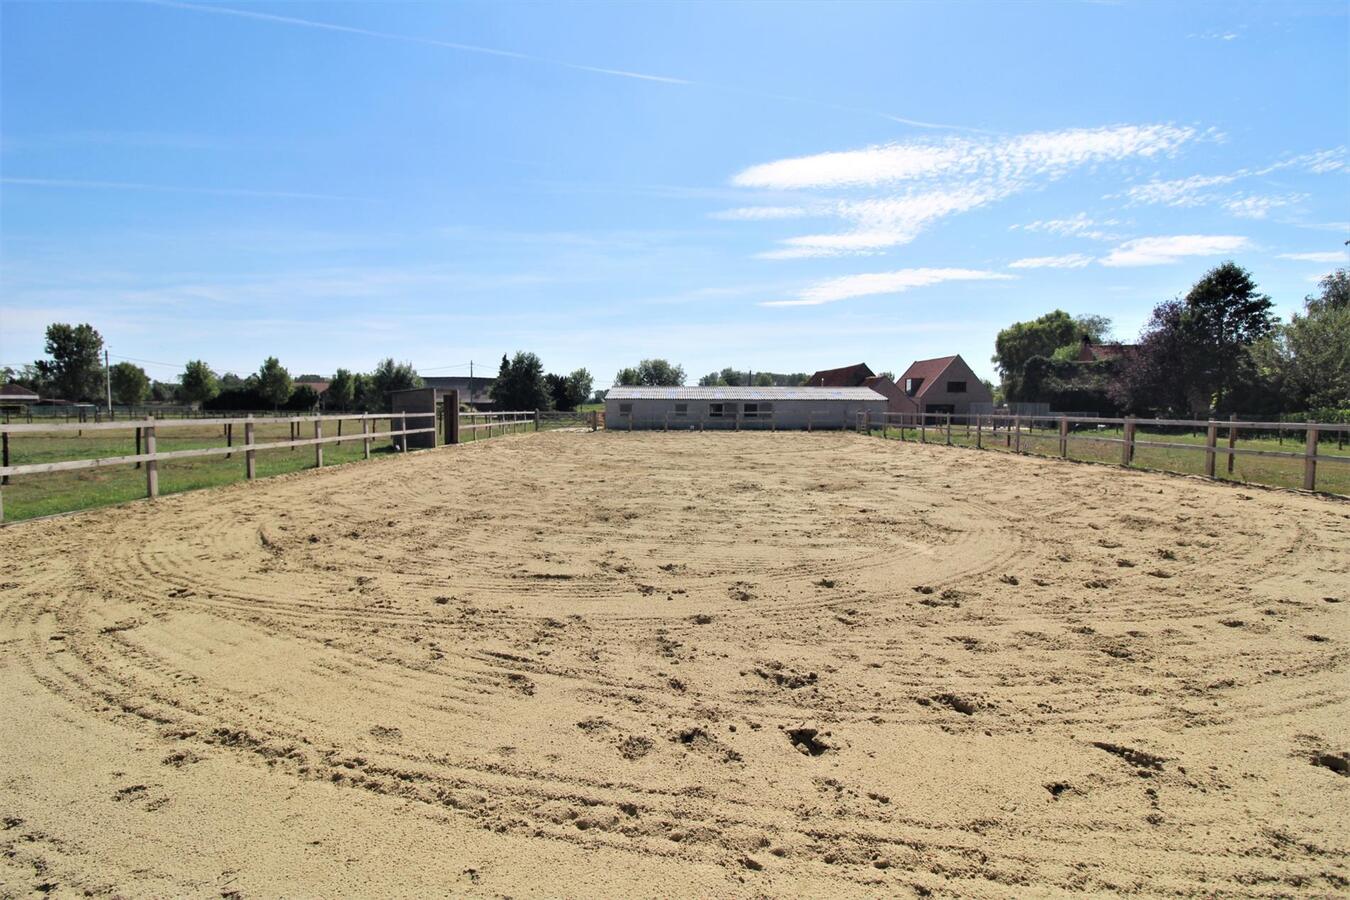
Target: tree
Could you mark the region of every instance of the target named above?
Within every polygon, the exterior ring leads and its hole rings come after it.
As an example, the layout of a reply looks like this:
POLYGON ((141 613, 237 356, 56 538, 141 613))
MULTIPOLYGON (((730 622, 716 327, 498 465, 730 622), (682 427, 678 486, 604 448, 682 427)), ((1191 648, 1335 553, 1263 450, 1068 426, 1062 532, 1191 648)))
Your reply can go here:
POLYGON ((1029 322, 1017 322, 999 332, 995 341, 995 352, 992 359, 1000 375, 1005 392, 1011 400, 1019 400, 1022 375, 1027 362, 1034 357, 1052 357, 1056 350, 1079 339, 1079 326, 1069 314, 1061 310, 1055 310, 1029 322))
POLYGON ((1321 408, 1350 409, 1350 272, 1342 268, 1322 279, 1320 295, 1307 296, 1303 315, 1295 314, 1288 324, 1277 328, 1268 340, 1253 348, 1261 372, 1276 384, 1286 411, 1301 411, 1321 408))
POLYGON ((397 363, 393 358, 386 358, 380 362, 370 374, 367 392, 372 410, 381 411, 389 411, 393 408, 388 394, 393 391, 421 387, 424 383, 410 362, 397 363))
POLYGON ((1131 411, 1186 412, 1198 417, 1215 414, 1230 407, 1233 391, 1256 380, 1256 369, 1251 347, 1271 333, 1275 326, 1270 298, 1258 292, 1249 272, 1228 261, 1206 273, 1183 299, 1159 303, 1145 328, 1137 350, 1125 359, 1119 381, 1112 387, 1112 396, 1124 408, 1131 411))
POLYGON ((995 342, 995 354, 992 359, 999 371, 1004 392, 1010 400, 1021 401, 1033 399, 1026 395, 1023 383, 1026 366, 1033 358, 1040 357, 1066 362, 1075 359, 1085 338, 1097 344, 1107 339, 1111 330, 1111 321, 1108 317, 1092 314, 1086 314, 1073 317, 1061 310, 1055 310, 1029 322, 1018 322, 999 332, 995 342))
POLYGON ((37 363, 23 365, 19 370, 7 366, 0 370, 0 383, 8 383, 12 382, 28 388, 41 395, 50 394, 50 383, 37 363))
POLYGON ((289 400, 292 392, 292 379, 287 369, 282 366, 276 357, 267 357, 256 376, 256 389, 263 400, 272 404, 275 410, 289 400))
POLYGON ((47 382, 51 391, 60 398, 73 401, 98 400, 102 394, 104 372, 102 359, 103 341, 99 333, 89 324, 73 325, 53 322, 46 330, 46 352, 50 359, 38 361, 35 366, 43 380, 47 382))
POLYGON ((671 364, 666 359, 643 359, 636 368, 621 369, 616 377, 616 384, 631 386, 682 386, 685 380, 685 372, 681 366, 671 364))
POLYGON ((550 395, 545 381, 542 363, 537 355, 531 352, 517 351, 510 360, 504 353, 499 369, 499 373, 490 390, 490 397, 497 407, 504 410, 549 409, 550 395))
POLYGON ((324 396, 326 402, 330 408, 335 408, 344 412, 350 409, 356 400, 357 378, 352 372, 344 368, 338 368, 329 383, 329 387, 324 396))
POLYGON ((568 385, 568 398, 573 409, 583 404, 590 398, 593 386, 593 377, 586 368, 580 368, 570 373, 567 377, 568 385))
POLYGON ((193 360, 186 364, 184 372, 180 378, 181 396, 190 403, 204 403, 215 397, 221 391, 217 376, 203 360, 193 360))
POLYGON ((775 382, 773 375, 769 373, 762 372, 755 375, 754 385, 758 387, 770 387, 774 386, 775 382))
POLYGON ((150 392, 150 380, 144 369, 130 362, 121 362, 111 367, 110 376, 112 393, 115 402, 129 406, 143 402, 150 392))
POLYGON ((544 376, 546 389, 552 408, 563 411, 570 410, 574 408, 569 402, 568 391, 568 384, 566 376, 549 373, 544 376))

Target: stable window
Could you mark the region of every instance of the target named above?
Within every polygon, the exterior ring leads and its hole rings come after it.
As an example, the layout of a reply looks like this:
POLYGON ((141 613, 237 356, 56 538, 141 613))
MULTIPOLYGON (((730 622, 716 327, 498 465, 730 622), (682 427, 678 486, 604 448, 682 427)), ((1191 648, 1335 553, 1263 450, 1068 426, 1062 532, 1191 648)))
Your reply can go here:
POLYGON ((961 381, 949 381, 947 384, 947 393, 965 393, 967 390, 967 382, 963 380, 961 381))
POLYGON ((744 405, 744 418, 748 419, 759 418, 771 418, 773 411, 773 403, 748 403, 744 405))
POLYGON ((619 403, 619 412, 621 416, 627 416, 631 415, 632 409, 632 403, 619 403))
POLYGON ((687 417, 688 413, 688 403, 677 403, 674 407, 674 414, 678 417, 687 417))
POLYGON ((733 403, 710 403, 708 417, 711 418, 735 418, 737 413, 737 405, 733 403))

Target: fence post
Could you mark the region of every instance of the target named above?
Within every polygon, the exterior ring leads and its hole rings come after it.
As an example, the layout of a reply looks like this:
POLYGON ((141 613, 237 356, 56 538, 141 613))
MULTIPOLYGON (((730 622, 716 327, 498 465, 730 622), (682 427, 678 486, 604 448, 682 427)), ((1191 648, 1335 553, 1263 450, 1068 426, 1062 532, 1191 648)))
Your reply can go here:
POLYGON ((598 411, 592 410, 590 414, 590 420, 591 430, 594 434, 598 429, 598 411))
POLYGON ((407 417, 405 412, 400 415, 399 430, 404 433, 400 435, 400 441, 399 448, 401 452, 407 452, 407 436, 406 431, 407 417))
POLYGON ((1134 439, 1135 425, 1133 420, 1127 417, 1124 422, 1123 430, 1122 434, 1121 465, 1127 467, 1132 463, 1134 452, 1134 439))
POLYGON ((952 442, 951 437, 951 415, 949 412, 946 416, 946 445, 950 446, 952 442))
POLYGON ((459 398, 459 390, 450 390, 443 397, 443 413, 444 443, 448 445, 456 445, 460 443, 459 398))
MULTIPOLYGON (((157 497, 159 492, 158 467, 157 460, 147 460, 146 467, 147 496, 152 499, 157 497)), ((144 428, 146 454, 152 454, 156 453, 156 436, 152 418, 144 428)))
MULTIPOLYGON (((0 465, 9 466, 10 462, 10 439, 9 432, 4 432, 0 437, 3 443, 2 454, 0 465)), ((0 485, 6 485, 10 484, 10 476, 6 475, 0 478, 0 485)))
POLYGON ((1067 416, 1061 416, 1059 422, 1059 450, 1061 458, 1067 458, 1068 440, 1068 420, 1067 416))
POLYGON ((540 423, 540 412, 537 408, 535 412, 534 427, 534 431, 537 432, 539 431, 540 423))
POLYGON ((1217 431, 1218 427, 1217 422, 1211 419, 1207 422, 1205 457, 1205 476, 1214 479, 1215 473, 1217 431))
MULTIPOLYGON (((315 452, 315 467, 320 469, 323 465, 323 444, 317 442, 314 446, 315 452)), ((314 438, 316 441, 322 439, 322 422, 319 418, 314 421, 314 438)))
POLYGON ((253 480, 256 476, 256 451, 251 447, 255 442, 255 427, 252 414, 250 414, 245 423, 245 443, 250 448, 246 450, 246 480, 253 480))
POLYGON ((1316 459, 1318 447, 1319 430, 1315 424, 1309 423, 1306 429, 1305 458, 1304 471, 1304 489, 1310 491, 1315 490, 1316 472, 1316 459))
POLYGON ((975 445, 977 449, 982 449, 982 430, 983 416, 976 416, 976 441, 975 445))
POLYGON ((926 443, 926 413, 918 413, 920 429, 920 443, 926 443))
POLYGON ((1230 424, 1228 430, 1228 445, 1229 451, 1227 461, 1227 472, 1231 475, 1234 471, 1236 454, 1232 452, 1235 447, 1237 430, 1235 425, 1237 417, 1235 412, 1230 417, 1230 424))
POLYGON ((1015 433, 1014 442, 1014 453, 1021 453, 1021 438, 1020 415, 1018 416, 1014 416, 1013 425, 1015 433))

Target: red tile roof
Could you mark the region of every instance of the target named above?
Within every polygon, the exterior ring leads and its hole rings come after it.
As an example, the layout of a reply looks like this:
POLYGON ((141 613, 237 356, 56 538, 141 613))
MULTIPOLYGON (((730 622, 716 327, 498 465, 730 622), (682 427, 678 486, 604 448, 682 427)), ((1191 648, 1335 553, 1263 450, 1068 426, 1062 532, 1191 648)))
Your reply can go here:
POLYGON ((1093 343, 1085 338, 1075 361, 1088 362, 1102 361, 1128 355, 1136 349, 1136 345, 1131 345, 1119 343, 1093 343))
POLYGON ((863 362, 849 366, 827 370, 820 370, 813 374, 807 382, 807 386, 816 387, 855 387, 864 385, 865 379, 874 375, 871 369, 863 362))
POLYGON ((903 390, 908 379, 923 379, 914 395, 916 398, 920 397, 937 382, 944 372, 958 356, 943 357, 913 362, 897 382, 903 390))

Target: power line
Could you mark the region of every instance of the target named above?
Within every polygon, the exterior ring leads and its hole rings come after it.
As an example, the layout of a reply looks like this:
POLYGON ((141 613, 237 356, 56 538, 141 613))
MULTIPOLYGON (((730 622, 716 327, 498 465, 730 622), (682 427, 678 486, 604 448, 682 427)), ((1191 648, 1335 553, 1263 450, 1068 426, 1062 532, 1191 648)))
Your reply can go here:
POLYGON ((169 368, 178 369, 184 368, 181 364, 173 364, 157 361, 128 357, 110 354, 112 358, 115 358, 124 361, 130 361, 150 365, 155 365, 169 368))

